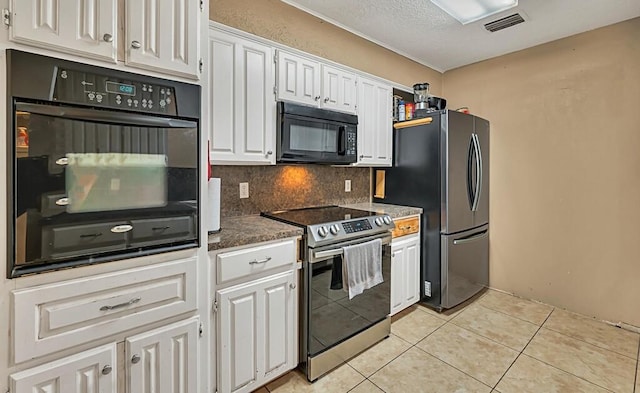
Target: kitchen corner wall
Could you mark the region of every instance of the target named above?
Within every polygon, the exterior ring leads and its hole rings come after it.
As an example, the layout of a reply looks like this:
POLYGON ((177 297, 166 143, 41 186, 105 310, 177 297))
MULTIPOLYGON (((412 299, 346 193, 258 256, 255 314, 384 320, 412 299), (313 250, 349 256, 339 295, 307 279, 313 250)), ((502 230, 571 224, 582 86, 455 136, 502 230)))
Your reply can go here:
POLYGON ((640 27, 640 17, 631 20, 450 71, 444 74, 444 95, 453 107, 469 106, 471 112, 491 121, 490 280, 491 286, 601 319, 640 326, 640 247, 640 27))
POLYGON ((368 202, 370 193, 370 168, 335 167, 320 165, 279 165, 275 166, 212 166, 213 177, 221 177, 221 217, 255 214, 266 211, 335 204, 333 205, 363 202, 368 202), (239 182, 249 182, 249 199, 239 199, 239 182), (345 192, 345 180, 351 180, 351 192, 345 192))

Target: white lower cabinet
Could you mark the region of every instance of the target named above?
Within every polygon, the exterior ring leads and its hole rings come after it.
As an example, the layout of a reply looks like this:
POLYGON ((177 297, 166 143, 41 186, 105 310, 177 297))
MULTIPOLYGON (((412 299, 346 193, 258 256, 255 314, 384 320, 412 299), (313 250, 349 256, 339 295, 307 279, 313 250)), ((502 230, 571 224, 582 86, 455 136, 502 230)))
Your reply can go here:
POLYGON ((127 393, 185 393, 198 391, 198 369, 199 349, 198 345, 199 331, 199 322, 196 317, 188 320, 176 323, 125 339, 125 359, 128 364, 127 393))
POLYGON ((195 317, 190 319, 167 325, 157 329, 126 338, 124 344, 125 351, 123 364, 118 364, 117 350, 118 346, 115 342, 17 373, 10 375, 11 388, 10 393, 115 393, 118 378, 126 378, 126 393, 186 393, 198 391, 199 337, 199 319, 195 317), (124 370, 125 375, 118 376, 117 370, 124 370))
POLYGON ((419 300, 420 296, 419 284, 420 276, 420 234, 401 237, 394 239, 391 244, 392 255, 391 270, 391 307, 390 314, 393 315, 415 303, 419 300))
POLYGON ((287 271, 217 291, 216 302, 218 311, 219 343, 218 389, 220 393, 232 393, 250 392, 279 375, 295 367, 295 352, 297 337, 295 328, 296 320, 296 270, 287 271))
POLYGON ((10 380, 10 393, 106 393, 115 392, 117 379, 116 354, 116 344, 113 343, 79 353, 71 356, 11 375, 10 380))

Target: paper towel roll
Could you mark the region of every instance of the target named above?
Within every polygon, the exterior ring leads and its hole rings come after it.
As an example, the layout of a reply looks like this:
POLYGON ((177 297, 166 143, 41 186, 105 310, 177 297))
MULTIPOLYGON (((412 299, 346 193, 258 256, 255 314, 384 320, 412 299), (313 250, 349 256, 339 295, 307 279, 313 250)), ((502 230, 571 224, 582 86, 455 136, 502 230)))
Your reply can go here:
POLYGON ((207 193, 207 208, 208 214, 206 222, 207 229, 209 233, 215 232, 220 230, 220 192, 221 182, 220 178, 211 178, 208 180, 207 193))

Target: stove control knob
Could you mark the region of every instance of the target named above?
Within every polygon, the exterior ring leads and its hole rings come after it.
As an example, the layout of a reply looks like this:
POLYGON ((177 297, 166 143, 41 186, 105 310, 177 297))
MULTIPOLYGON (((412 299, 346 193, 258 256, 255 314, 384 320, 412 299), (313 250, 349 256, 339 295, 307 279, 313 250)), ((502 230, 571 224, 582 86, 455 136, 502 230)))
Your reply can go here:
POLYGON ((325 226, 320 226, 322 227, 318 228, 318 235, 323 238, 327 236, 328 232, 327 227, 325 226))
POLYGON ((390 217, 388 216, 384 216, 383 219, 385 224, 390 225, 392 224, 392 221, 390 217))
POLYGON ((383 218, 381 217, 376 217, 374 221, 376 225, 380 227, 381 226, 384 224, 383 218))
POLYGON ((339 226, 336 224, 332 224, 334 225, 331 225, 329 230, 332 235, 337 235, 339 232, 339 226))

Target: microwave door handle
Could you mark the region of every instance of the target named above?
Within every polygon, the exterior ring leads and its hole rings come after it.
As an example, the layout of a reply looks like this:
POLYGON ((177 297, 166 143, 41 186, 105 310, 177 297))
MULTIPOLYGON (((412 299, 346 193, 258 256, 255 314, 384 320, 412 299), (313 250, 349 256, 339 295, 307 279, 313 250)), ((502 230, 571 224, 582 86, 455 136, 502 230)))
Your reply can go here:
POLYGON ((346 127, 344 126, 339 126, 338 135, 338 155, 345 155, 346 153, 346 127))
POLYGON ((83 121, 102 122, 106 122, 127 125, 166 128, 197 128, 197 123, 193 121, 183 120, 122 112, 118 112, 79 108, 46 105, 25 103, 16 103, 16 110, 37 114, 56 117, 73 119, 83 121))

